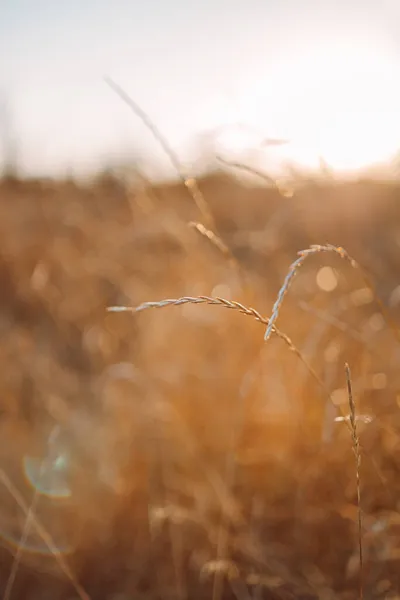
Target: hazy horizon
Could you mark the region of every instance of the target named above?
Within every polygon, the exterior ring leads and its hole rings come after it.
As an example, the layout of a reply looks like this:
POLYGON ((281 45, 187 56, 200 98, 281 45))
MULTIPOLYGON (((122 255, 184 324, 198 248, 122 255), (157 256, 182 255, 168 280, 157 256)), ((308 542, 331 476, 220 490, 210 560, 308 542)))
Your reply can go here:
POLYGON ((307 0, 301 3, 289 0, 279 2, 222 0, 186 4, 173 0, 135 4, 118 0, 112 6, 102 0, 60 4, 15 0, 0 8, 0 36, 4 60, 0 72, 0 101, 9 107, 0 117, 0 145, 3 153, 6 135, 15 137, 19 165, 23 172, 42 174, 86 171, 129 156, 143 156, 168 173, 168 161, 143 125, 104 83, 105 74, 120 84, 151 117, 186 164, 197 160, 197 140, 209 132, 238 123, 249 127, 248 133, 233 127, 214 142, 223 156, 250 156, 256 163, 278 164, 284 157, 306 166, 313 165, 320 154, 337 169, 356 169, 376 162, 387 163, 400 146, 400 48, 397 31, 400 20, 400 4, 392 0, 377 5, 373 0, 352 2, 307 0), (264 137, 281 137, 291 139, 289 146, 266 151, 256 150, 264 137))

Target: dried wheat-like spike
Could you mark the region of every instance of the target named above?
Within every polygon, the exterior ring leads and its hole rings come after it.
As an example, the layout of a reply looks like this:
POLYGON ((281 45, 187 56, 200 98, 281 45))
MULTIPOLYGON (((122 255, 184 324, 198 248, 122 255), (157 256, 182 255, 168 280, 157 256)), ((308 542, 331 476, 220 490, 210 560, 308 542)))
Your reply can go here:
MULTIPOLYGON (((251 316, 261 323, 268 326, 270 325, 270 320, 262 316, 259 312, 252 308, 247 307, 238 302, 217 297, 201 296, 193 297, 187 296, 174 299, 165 299, 160 301, 148 302, 144 302, 136 307, 120 306, 113 306, 107 307, 107 312, 125 312, 134 313, 153 308, 162 308, 170 306, 178 306, 186 304, 205 304, 209 305, 220 306, 234 310, 246 315, 251 316)), ((305 367, 311 377, 317 384, 329 401, 336 406, 329 391, 322 380, 313 368, 307 361, 300 351, 286 334, 281 331, 273 324, 271 331, 284 341, 290 350, 295 354, 305 367)), ((386 485, 386 481, 375 462, 374 457, 369 455, 364 448, 364 455, 368 457, 372 464, 374 469, 384 485, 386 485)), ((342 413, 343 421, 352 433, 352 426, 345 414, 342 413)))
MULTIPOLYGON (((111 306, 106 309, 110 312, 125 312, 136 313, 153 308, 163 308, 169 306, 178 306, 186 304, 203 304, 221 306, 232 310, 236 310, 241 313, 252 317, 259 322, 265 325, 269 325, 269 320, 261 315, 258 311, 251 307, 247 307, 236 301, 232 301, 219 297, 199 296, 195 297, 188 296, 174 299, 165 299, 160 301, 150 302, 144 302, 136 307, 120 306, 111 306)), ((303 364, 310 375, 328 398, 332 401, 331 397, 323 382, 316 372, 308 363, 300 351, 286 334, 273 325, 272 330, 277 336, 285 342, 288 347, 299 359, 303 364)))
MULTIPOLYGON (((178 306, 186 304, 204 304, 224 307, 232 310, 236 310, 241 313, 252 317, 256 320, 264 325, 270 326, 270 320, 262 316, 258 311, 251 307, 247 307, 237 301, 233 301, 218 297, 200 296, 193 297, 188 296, 179 298, 145 302, 135 307, 123 306, 113 306, 107 307, 107 312, 122 312, 137 313, 145 310, 157 308, 164 308, 170 306, 178 306)), ((315 381, 329 401, 333 403, 332 398, 324 383, 314 369, 307 361, 299 350, 288 336, 273 324, 271 330, 278 337, 283 340, 288 347, 298 358, 302 363, 314 381, 315 381)), ((349 423, 345 421, 348 426, 350 427, 349 423)))
MULTIPOLYGON (((186 304, 199 304, 218 305, 230 309, 235 310, 252 317, 263 324, 267 324, 268 320, 263 317, 260 313, 253 308, 245 306, 237 301, 233 301, 218 297, 202 296, 197 296, 193 297, 189 296, 173 299, 165 299, 160 301, 150 302, 144 302, 136 307, 118 306, 112 306, 107 308, 107 311, 112 312, 130 312, 135 313, 152 308, 163 308, 169 306, 178 306, 186 304)), ((281 335, 286 339, 287 336, 281 335)), ((273 332, 276 332, 275 327, 273 332)))
POLYGON ((398 329, 393 324, 384 306, 383 306, 376 293, 373 285, 363 268, 359 265, 357 261, 352 258, 343 247, 330 244, 325 245, 313 245, 309 248, 298 252, 298 257, 290 266, 281 289, 279 291, 277 299, 274 304, 264 338, 267 342, 271 334, 276 321, 284 298, 288 291, 293 280, 299 269, 305 261, 310 255, 325 252, 330 252, 338 254, 341 258, 347 260, 353 268, 360 270, 361 274, 366 285, 370 289, 382 312, 400 344, 400 335, 398 329))
POLYGON ((361 463, 360 444, 357 429, 357 420, 355 404, 352 389, 351 374, 349 365, 346 362, 345 369, 350 413, 349 417, 351 426, 353 449, 356 460, 356 476, 357 494, 358 516, 358 532, 359 552, 360 574, 360 600, 363 598, 363 557, 362 534, 362 518, 361 501, 360 478, 360 467, 361 463))

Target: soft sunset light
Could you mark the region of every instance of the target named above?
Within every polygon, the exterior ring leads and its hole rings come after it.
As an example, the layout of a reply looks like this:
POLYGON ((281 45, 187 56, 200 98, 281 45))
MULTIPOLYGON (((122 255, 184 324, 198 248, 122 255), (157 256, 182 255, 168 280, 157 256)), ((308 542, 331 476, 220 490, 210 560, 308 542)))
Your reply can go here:
POLYGON ((308 169, 319 168, 321 158, 338 172, 352 171, 378 164, 387 165, 400 143, 400 92, 398 35, 393 23, 398 22, 397 5, 366 3, 308 2, 266 3, 251 0, 250 5, 222 0, 185 5, 175 0, 163 12, 154 0, 145 5, 118 0, 116 10, 103 1, 72 2, 66 19, 61 10, 26 10, 23 0, 12 3, 0 25, 7 60, 0 76, 0 103, 8 105, 8 111, 0 111, 0 166, 15 156, 21 171, 35 173, 85 172, 137 156, 151 164, 151 170, 163 176, 176 176, 155 140, 143 125, 104 84, 103 76, 108 75, 129 94, 159 128, 182 160, 195 165, 200 152, 194 141, 209 131, 219 132, 212 144, 226 158, 244 159, 273 171, 288 162, 308 169), (290 140, 287 144, 263 143, 267 140, 290 140), (73 31, 75 45, 69 47, 73 31))
POLYGON ((335 170, 343 172, 352 172, 390 161, 398 150, 400 143, 400 123, 396 116, 400 102, 400 85, 395 76, 397 67, 394 57, 384 49, 365 42, 351 43, 335 42, 310 45, 299 57, 280 61, 266 80, 253 83, 246 80, 237 95, 241 118, 259 131, 258 135, 241 127, 233 127, 220 135, 218 140, 225 154, 234 153, 235 157, 256 147, 261 149, 267 134, 277 138, 288 138, 288 144, 264 144, 266 164, 288 163, 307 168, 318 168, 321 158, 335 170))

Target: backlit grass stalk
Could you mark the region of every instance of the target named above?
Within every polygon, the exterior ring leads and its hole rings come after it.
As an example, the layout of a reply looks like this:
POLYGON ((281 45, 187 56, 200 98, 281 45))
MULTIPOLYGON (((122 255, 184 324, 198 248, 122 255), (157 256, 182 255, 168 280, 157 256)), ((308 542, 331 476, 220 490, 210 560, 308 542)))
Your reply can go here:
MULTIPOLYGON (((259 322, 265 325, 269 325, 269 319, 265 318, 254 308, 245 306, 237 301, 229 300, 220 297, 200 296, 186 296, 181 298, 171 299, 165 299, 158 301, 153 301, 145 302, 135 307, 121 306, 111 306, 106 309, 110 312, 126 312, 135 313, 154 308, 163 308, 169 306, 178 306, 188 304, 205 304, 224 307, 228 309, 235 310, 241 313, 252 317, 259 322)), ((287 335, 282 332, 273 325, 272 331, 287 344, 292 351, 305 363, 305 360, 301 353, 296 347, 287 335)))
POLYGON ((393 323, 385 308, 377 295, 373 284, 363 268, 349 255, 345 249, 339 246, 335 246, 330 244, 324 245, 313 245, 309 248, 298 252, 299 257, 290 265, 289 270, 286 276, 283 284, 279 291, 277 299, 274 303, 271 316, 268 323, 264 338, 266 342, 271 335, 276 322, 278 318, 280 309, 284 299, 298 271, 308 257, 314 254, 326 252, 336 253, 343 259, 350 263, 353 268, 360 271, 366 286, 372 291, 374 298, 379 306, 381 311, 390 327, 394 333, 397 340, 400 344, 400 334, 397 328, 393 323))
POLYGON ((24 514, 26 518, 27 523, 29 518, 29 525, 33 527, 46 545, 51 553, 54 557, 63 574, 66 576, 73 586, 80 600, 91 600, 90 597, 77 580, 71 569, 63 556, 57 547, 51 536, 39 520, 32 509, 32 506, 28 506, 18 490, 3 469, 0 469, 0 480, 13 497, 17 505, 24 514))
POLYGON ((133 99, 126 91, 109 77, 105 76, 104 79, 107 84, 136 115, 143 123, 152 134, 163 150, 168 157, 173 167, 194 201, 207 225, 211 229, 216 230, 215 220, 204 197, 197 183, 196 179, 187 175, 184 171, 177 155, 170 145, 168 141, 146 113, 133 99))
POLYGON ((37 488, 35 488, 34 494, 26 516, 25 522, 21 537, 19 542, 17 551, 14 558, 3 596, 3 600, 9 600, 11 596, 12 591, 15 580, 23 552, 25 546, 32 526, 32 520, 35 514, 39 498, 39 492, 37 488))
MULTIPOLYGON (((187 304, 205 304, 215 306, 219 306, 233 310, 252 317, 262 324, 269 326, 271 320, 261 315, 255 308, 245 306, 239 302, 218 297, 202 296, 186 296, 174 299, 165 299, 158 301, 150 301, 142 303, 136 307, 122 306, 113 306, 107 307, 107 312, 126 312, 135 314, 150 309, 164 308, 171 306, 179 306, 187 304)), ((337 408, 329 391, 322 380, 300 351, 288 336, 274 325, 272 325, 272 332, 285 342, 288 347, 298 358, 302 363, 311 377, 317 384, 324 394, 327 399, 337 408)), ((373 461, 374 468, 384 484, 385 482, 375 462, 364 449, 364 453, 373 461)), ((351 425, 348 419, 343 420, 351 432, 351 425)), ((344 412, 341 417, 345 417, 344 412)))
MULTIPOLYGON (((202 296, 186 296, 179 298, 145 302, 135 307, 121 306, 111 306, 106 309, 110 312, 123 312, 138 313, 148 309, 163 308, 170 306, 179 306, 187 304, 204 304, 223 307, 228 309, 235 310, 241 313, 252 317, 259 322, 268 326, 271 321, 264 317, 254 308, 245 306, 239 302, 218 297, 202 296)), ((298 358, 303 364, 310 375, 322 390, 332 403, 331 397, 323 382, 316 372, 308 363, 300 351, 288 336, 273 325, 272 332, 285 342, 288 347, 298 358)))
MULTIPOLYGON (((3 600, 9 600, 13 587, 26 542, 32 527, 32 519, 34 518, 39 499, 39 488, 36 486, 29 509, 26 517, 24 526, 20 540, 18 544, 18 547, 6 585, 5 591, 3 596, 3 600)), ((46 465, 45 461, 42 461, 39 474, 39 480, 44 476, 46 465)), ((53 432, 51 438, 51 444, 58 434, 59 427, 56 427, 53 432)))
POLYGON ((215 234, 212 230, 207 229, 202 223, 196 222, 190 222, 189 226, 197 231, 201 235, 209 240, 228 260, 232 259, 231 253, 227 245, 223 242, 221 238, 215 234))
POLYGON ((218 155, 216 158, 221 164, 240 170, 244 172, 255 176, 265 181, 269 185, 276 189, 282 196, 287 197, 292 197, 294 193, 293 189, 287 185, 286 187, 279 181, 268 175, 268 174, 253 167, 242 163, 236 162, 232 162, 225 159, 218 155))
POLYGON ((363 558, 362 535, 362 518, 361 501, 360 478, 360 470, 361 462, 360 445, 357 430, 357 424, 356 411, 352 388, 350 366, 346 363, 345 368, 347 387, 350 412, 349 416, 352 434, 352 441, 356 462, 356 477, 357 495, 358 517, 358 536, 359 550, 360 572, 360 599, 362 600, 363 596, 363 558))
MULTIPOLYGON (((224 307, 252 317, 259 322, 269 327, 271 323, 270 319, 262 316, 258 311, 253 308, 245 306, 238 302, 218 297, 200 296, 187 296, 179 298, 145 302, 135 307, 121 306, 113 306, 107 307, 107 311, 112 312, 127 312, 135 314, 149 309, 160 308, 164 308, 170 306, 179 306, 187 304, 204 304, 224 307)), ((288 347, 299 359, 303 364, 312 378, 318 385, 328 400, 336 407, 336 406, 329 391, 322 380, 316 372, 308 363, 300 351, 293 343, 289 337, 272 324, 271 331, 284 341, 288 347)), ((365 455, 371 462, 375 471, 383 484, 387 489, 387 483, 373 457, 364 448, 363 450, 365 455)), ((346 416, 342 413, 345 425, 349 428, 352 436, 354 435, 354 429, 353 425, 346 416)), ((356 422, 355 413, 355 408, 353 411, 353 421, 356 422)), ((360 453, 360 445, 358 440, 357 452, 360 453)), ((339 407, 340 412, 342 412, 341 408, 339 407)))
POLYGON ((134 113, 143 123, 151 133, 169 159, 179 178, 189 193, 202 216, 204 223, 190 223, 190 226, 194 226, 200 234, 208 238, 221 252, 231 265, 236 271, 244 289, 249 292, 246 282, 246 276, 242 271, 239 264, 230 249, 222 240, 218 232, 215 220, 208 203, 200 189, 195 177, 189 175, 185 172, 175 151, 173 150, 168 141, 148 115, 125 90, 109 77, 103 78, 107 84, 134 113))

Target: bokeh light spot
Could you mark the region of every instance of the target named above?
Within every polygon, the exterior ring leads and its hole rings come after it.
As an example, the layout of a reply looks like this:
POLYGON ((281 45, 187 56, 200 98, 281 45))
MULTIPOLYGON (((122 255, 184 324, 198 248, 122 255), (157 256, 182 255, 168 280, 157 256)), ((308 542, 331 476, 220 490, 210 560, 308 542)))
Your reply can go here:
POLYGON ((319 288, 324 291, 329 292, 333 291, 337 287, 338 283, 338 279, 336 273, 332 268, 328 266, 323 266, 318 272, 316 277, 316 281, 319 288))

